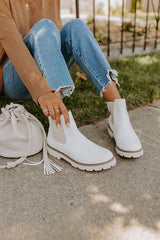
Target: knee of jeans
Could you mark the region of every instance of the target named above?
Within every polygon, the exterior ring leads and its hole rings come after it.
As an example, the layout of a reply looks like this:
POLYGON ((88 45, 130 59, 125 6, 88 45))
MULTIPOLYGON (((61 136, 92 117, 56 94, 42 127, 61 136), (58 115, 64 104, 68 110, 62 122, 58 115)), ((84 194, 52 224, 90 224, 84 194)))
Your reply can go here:
POLYGON ((35 24, 31 30, 32 34, 36 40, 39 38, 46 36, 46 34, 52 34, 54 38, 55 37, 59 42, 60 40, 60 33, 58 28, 52 20, 46 18, 44 19, 43 19, 39 21, 35 24))
POLYGON ((76 32, 76 36, 78 34, 82 35, 81 34, 83 30, 84 29, 88 28, 86 24, 80 19, 76 19, 72 20, 67 23, 65 23, 67 24, 63 27, 67 29, 65 30, 68 30, 72 32, 76 32))

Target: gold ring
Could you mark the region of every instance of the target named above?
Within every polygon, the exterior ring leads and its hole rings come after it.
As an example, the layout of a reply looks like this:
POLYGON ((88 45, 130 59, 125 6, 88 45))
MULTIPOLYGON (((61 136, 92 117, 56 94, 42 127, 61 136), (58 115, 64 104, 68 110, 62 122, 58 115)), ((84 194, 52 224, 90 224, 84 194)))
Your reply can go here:
POLYGON ((55 112, 59 112, 59 109, 55 109, 55 112))
POLYGON ((44 109, 43 112, 48 112, 48 110, 46 109, 44 109))

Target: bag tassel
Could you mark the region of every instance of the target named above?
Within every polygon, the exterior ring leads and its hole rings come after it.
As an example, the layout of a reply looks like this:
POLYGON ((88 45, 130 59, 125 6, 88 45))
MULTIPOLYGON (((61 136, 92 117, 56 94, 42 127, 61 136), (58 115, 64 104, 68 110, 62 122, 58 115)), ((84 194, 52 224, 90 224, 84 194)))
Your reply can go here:
POLYGON ((34 121, 40 126, 43 136, 43 159, 39 162, 34 162, 27 160, 28 163, 23 163, 24 165, 28 165, 32 166, 34 165, 38 165, 42 163, 44 163, 44 175, 48 174, 46 175, 52 174, 56 172, 60 172, 62 169, 61 167, 56 164, 50 159, 48 158, 47 149, 47 143, 46 134, 42 125, 36 118, 32 116, 32 120, 36 120, 34 121))
MULTIPOLYGON (((44 163, 44 175, 48 174, 46 175, 52 174, 56 172, 60 172, 62 169, 61 167, 56 164, 50 159, 48 158, 47 147, 47 141, 46 134, 42 125, 39 120, 28 112, 27 111, 25 116, 25 114, 20 115, 26 124, 28 131, 28 135, 29 139, 27 151, 26 155, 20 158, 14 162, 8 162, 6 165, 0 166, 0 169, 9 169, 14 168, 20 164, 23 163, 23 165, 36 166, 41 164, 44 163), (40 127, 42 132, 43 138, 43 158, 42 160, 38 162, 34 162, 27 159, 28 154, 29 156, 29 151, 31 143, 31 135, 29 126, 28 121, 30 119, 36 122, 40 127), (25 161, 27 162, 24 162, 25 161)), ((11 106, 21 108, 23 108, 24 107, 14 104, 11 103, 11 106)), ((16 115, 16 112, 15 113, 16 115)))

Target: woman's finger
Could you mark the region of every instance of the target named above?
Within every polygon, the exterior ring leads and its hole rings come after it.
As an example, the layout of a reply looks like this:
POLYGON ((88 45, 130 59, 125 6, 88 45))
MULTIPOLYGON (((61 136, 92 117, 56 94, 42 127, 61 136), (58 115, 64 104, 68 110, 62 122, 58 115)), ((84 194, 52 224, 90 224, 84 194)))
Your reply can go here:
POLYGON ((49 115, 50 115, 52 119, 55 119, 56 117, 53 106, 49 105, 48 106, 49 115))
POLYGON ((61 113, 63 114, 65 121, 65 123, 68 127, 70 123, 70 121, 69 114, 67 109, 63 103, 61 105, 60 103, 60 107, 61 113))
POLYGON ((48 117, 49 116, 49 112, 48 109, 42 109, 42 110, 44 114, 44 115, 48 117))
POLYGON ((54 106, 54 109, 56 121, 56 125, 59 126, 60 126, 61 122, 60 117, 60 110, 58 106, 54 106))
POLYGON ((40 105, 43 112, 45 116, 49 116, 48 108, 47 108, 46 104, 41 103, 41 105, 40 105))

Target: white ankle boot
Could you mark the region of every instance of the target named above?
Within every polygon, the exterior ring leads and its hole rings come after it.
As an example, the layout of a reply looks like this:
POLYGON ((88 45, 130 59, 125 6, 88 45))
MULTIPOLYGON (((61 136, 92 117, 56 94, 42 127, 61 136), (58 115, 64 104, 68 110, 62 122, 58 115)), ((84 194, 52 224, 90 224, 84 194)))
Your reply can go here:
POLYGON ((49 130, 47 139, 48 147, 48 153, 54 157, 60 159, 62 158, 68 162, 74 167, 78 168, 82 170, 93 171, 93 170, 98 171, 105 169, 107 169, 116 164, 116 161, 112 153, 108 150, 104 148, 97 145, 89 140, 83 135, 81 133, 78 129, 73 118, 71 111, 69 111, 70 121, 70 126, 68 127, 66 126, 63 115, 61 115, 61 126, 59 127, 56 126, 56 121, 49 118, 49 125, 50 123, 49 130))
POLYGON ((107 102, 108 109, 111 114, 108 120, 108 129, 109 135, 115 139, 116 145, 116 152, 121 156, 128 158, 137 158, 143 155, 143 150, 140 141, 132 127, 129 118, 127 111, 125 99, 117 99, 113 102, 107 102))

